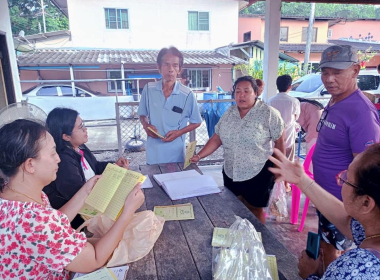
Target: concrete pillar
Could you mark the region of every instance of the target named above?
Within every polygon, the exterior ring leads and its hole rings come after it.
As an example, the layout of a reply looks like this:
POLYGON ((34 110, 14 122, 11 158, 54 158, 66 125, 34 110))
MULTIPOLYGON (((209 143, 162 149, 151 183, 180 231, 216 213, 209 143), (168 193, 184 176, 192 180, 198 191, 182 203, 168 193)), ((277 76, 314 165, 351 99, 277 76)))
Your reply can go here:
POLYGON ((276 82, 278 70, 279 50, 280 25, 281 19, 281 0, 266 0, 265 20, 265 24, 264 45, 263 76, 265 84, 263 95, 263 100, 266 101, 271 97, 275 95, 277 91, 276 82))
MULTIPOLYGON (((122 85, 122 91, 124 97, 126 94, 126 90, 125 85, 126 81, 123 80, 121 83, 122 85)), ((122 62, 121 64, 121 79, 125 79, 124 68, 124 66, 122 62)))

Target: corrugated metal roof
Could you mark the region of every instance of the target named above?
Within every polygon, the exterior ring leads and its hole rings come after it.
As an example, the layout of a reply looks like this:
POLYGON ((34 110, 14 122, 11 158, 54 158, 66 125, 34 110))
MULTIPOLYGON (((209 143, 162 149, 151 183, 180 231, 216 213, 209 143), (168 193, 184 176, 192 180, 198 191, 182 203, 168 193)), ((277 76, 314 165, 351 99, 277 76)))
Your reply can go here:
MULTIPOLYGON (((305 52, 306 46, 306 44, 305 43, 301 44, 283 44, 281 43, 279 47, 281 51, 288 52, 305 52)), ((311 46, 311 52, 314 53, 320 53, 324 51, 327 47, 331 46, 331 44, 316 44, 312 43, 311 46)))
POLYGON ((369 50, 372 52, 380 52, 380 42, 376 41, 362 41, 358 40, 342 39, 336 39, 332 40, 329 40, 329 43, 340 45, 349 45, 355 48, 359 51, 364 51, 369 50))
MULTIPOLYGON (((41 65, 74 64, 118 64, 122 63, 129 64, 155 64, 159 50, 104 50, 70 49, 39 49, 32 53, 23 53, 18 58, 18 62, 19 66, 41 65)), ((184 58, 184 64, 206 64, 210 65, 225 64, 246 64, 246 61, 236 57, 228 57, 214 51, 182 51, 184 58)))

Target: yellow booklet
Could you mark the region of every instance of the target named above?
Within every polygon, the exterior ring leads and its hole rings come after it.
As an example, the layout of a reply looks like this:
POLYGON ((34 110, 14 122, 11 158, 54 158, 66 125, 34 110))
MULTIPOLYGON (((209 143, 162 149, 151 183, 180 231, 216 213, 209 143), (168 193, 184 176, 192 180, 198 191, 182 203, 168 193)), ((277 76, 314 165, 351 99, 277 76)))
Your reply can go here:
POLYGON ((102 177, 98 180, 90 194, 85 201, 85 208, 92 208, 106 215, 115 221, 122 211, 126 198, 137 183, 144 182, 146 177, 140 173, 123 168, 113 164, 108 164, 102 175, 102 177))
POLYGON ((186 154, 185 158, 184 167, 183 169, 185 169, 191 164, 190 160, 193 156, 196 148, 196 145, 197 141, 193 141, 188 144, 186 150, 186 154))

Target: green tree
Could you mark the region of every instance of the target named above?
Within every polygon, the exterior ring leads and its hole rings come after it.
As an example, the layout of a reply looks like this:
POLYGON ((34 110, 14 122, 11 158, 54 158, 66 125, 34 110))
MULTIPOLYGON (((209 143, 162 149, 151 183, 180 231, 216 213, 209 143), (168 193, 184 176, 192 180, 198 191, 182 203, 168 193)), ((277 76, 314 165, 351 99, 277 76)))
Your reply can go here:
MULTIPOLYGON (((380 9, 373 5, 365 5, 343 4, 334 4, 318 3, 316 6, 315 17, 323 17, 344 18, 348 19, 373 18, 380 18, 380 9)), ((297 16, 308 17, 310 13, 310 3, 282 3, 282 7, 281 12, 282 16, 297 16)), ((265 15, 265 2, 260 1, 245 9, 240 14, 250 14, 265 15)))
MULTIPOLYGON (((30 0, 8 0, 11 21, 12 31, 13 35, 17 35, 22 29, 26 35, 36 34, 39 33, 39 25, 40 23, 42 33, 43 32, 43 28, 41 3, 40 1, 30 0)), ((45 8, 45 16, 46 28, 47 32, 55 31, 60 30, 66 30, 69 26, 67 17, 60 12, 57 7, 54 6, 50 0, 44 0, 45 8)))

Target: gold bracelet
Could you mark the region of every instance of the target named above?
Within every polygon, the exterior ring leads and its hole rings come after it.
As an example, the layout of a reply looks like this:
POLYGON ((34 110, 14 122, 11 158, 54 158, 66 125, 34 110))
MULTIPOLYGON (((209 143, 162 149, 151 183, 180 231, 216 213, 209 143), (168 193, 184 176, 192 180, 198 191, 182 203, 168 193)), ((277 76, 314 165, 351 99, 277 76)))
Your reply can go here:
POLYGON ((315 181, 313 179, 311 182, 303 192, 305 193, 308 189, 315 181))
POLYGON ((197 160, 200 161, 201 160, 201 156, 198 154, 195 155, 198 156, 199 159, 197 160))

